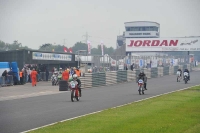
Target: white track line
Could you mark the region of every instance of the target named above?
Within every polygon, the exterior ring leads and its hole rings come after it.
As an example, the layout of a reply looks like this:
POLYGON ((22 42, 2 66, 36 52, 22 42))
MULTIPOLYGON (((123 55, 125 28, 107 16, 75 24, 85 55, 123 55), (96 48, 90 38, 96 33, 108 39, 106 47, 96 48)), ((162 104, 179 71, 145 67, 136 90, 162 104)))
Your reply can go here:
MULTIPOLYGON (((42 128, 50 126, 56 124, 60 122, 63 122, 79 118, 93 114, 99 113, 108 109, 103 109, 105 110, 102 110, 90 113, 83 115, 82 115, 75 117, 67 119, 57 122, 49 124, 36 128, 21 132, 21 133, 25 133, 36 130, 42 128)), ((121 105, 114 107, 110 108, 113 109, 121 107, 132 104, 133 103, 139 102, 150 99, 164 95, 180 91, 188 89, 193 87, 200 86, 200 84, 198 85, 192 86, 185 88, 174 91, 169 92, 161 94, 147 98, 135 101, 136 102, 133 102, 121 105)))

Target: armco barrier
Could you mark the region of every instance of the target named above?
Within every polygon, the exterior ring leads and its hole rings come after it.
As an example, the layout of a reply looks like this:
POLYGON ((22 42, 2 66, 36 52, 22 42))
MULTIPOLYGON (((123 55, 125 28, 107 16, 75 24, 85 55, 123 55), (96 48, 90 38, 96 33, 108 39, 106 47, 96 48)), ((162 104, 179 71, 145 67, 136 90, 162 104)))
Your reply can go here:
POLYGON ((171 66, 169 68, 169 75, 173 75, 174 73, 174 68, 175 67, 171 66))
POLYGON ((163 76, 163 67, 158 67, 158 76, 161 77, 163 76))
POLYGON ((169 75, 169 67, 164 67, 163 70, 163 75, 166 76, 164 75, 169 75))
POLYGON ((132 71, 128 70, 127 73, 127 81, 131 81, 136 80, 136 71, 134 70, 132 71))
POLYGON ((179 67, 180 66, 174 66, 174 75, 176 75, 177 71, 179 67))
POLYGON ((117 71, 117 80, 118 84, 120 82, 126 82, 127 80, 127 71, 117 71))
POLYGON ((105 73, 92 73, 92 85, 93 87, 102 86, 106 85, 106 82, 105 73))
POLYGON ((105 77, 106 75, 106 85, 116 84, 117 82, 117 71, 109 71, 111 72, 106 72, 105 77))
POLYGON ((151 78, 157 78, 158 76, 158 68, 151 68, 151 78))
POLYGON ((85 73, 85 76, 84 77, 80 77, 81 83, 81 87, 84 88, 91 88, 92 86, 92 74, 90 73, 85 73))
POLYGON ((147 78, 155 78, 166 75, 172 75, 176 74, 177 71, 179 67, 183 67, 183 68, 187 66, 187 67, 189 70, 191 69, 190 64, 189 65, 183 66, 175 66, 163 67, 147 69, 148 68, 140 69, 134 69, 133 71, 129 70, 125 71, 113 71, 98 73, 86 73, 85 72, 84 77, 80 77, 82 84, 82 88, 88 88, 100 86, 110 85, 122 82, 132 81, 136 81, 137 77, 139 74, 141 70, 146 74, 147 78))

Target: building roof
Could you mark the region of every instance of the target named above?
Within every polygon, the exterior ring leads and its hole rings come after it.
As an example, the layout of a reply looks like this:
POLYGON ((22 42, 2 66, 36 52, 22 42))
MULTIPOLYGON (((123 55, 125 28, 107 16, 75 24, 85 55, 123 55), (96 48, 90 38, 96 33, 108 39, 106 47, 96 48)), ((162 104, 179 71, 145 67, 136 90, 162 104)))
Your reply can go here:
POLYGON ((130 22, 126 22, 123 24, 129 23, 133 23, 144 22, 155 23, 159 25, 161 25, 159 23, 151 21, 132 21, 130 22))
POLYGON ((30 49, 20 49, 16 50, 12 50, 4 51, 0 51, 0 53, 7 52, 21 51, 27 51, 36 52, 49 53, 62 54, 69 54, 73 55, 75 54, 71 53, 66 52, 68 53, 64 52, 59 52, 45 51, 38 50, 30 49))

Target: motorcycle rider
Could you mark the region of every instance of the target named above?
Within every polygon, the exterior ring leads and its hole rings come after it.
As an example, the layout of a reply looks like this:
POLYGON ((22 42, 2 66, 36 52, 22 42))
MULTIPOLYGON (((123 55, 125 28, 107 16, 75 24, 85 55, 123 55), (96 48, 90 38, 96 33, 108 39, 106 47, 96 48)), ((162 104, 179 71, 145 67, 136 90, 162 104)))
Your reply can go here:
POLYGON ((140 78, 141 79, 144 81, 144 89, 147 90, 147 85, 146 81, 147 83, 147 78, 144 72, 142 71, 141 71, 138 76, 138 82, 140 78))
POLYGON ((75 73, 73 76, 73 80, 77 81, 79 83, 77 85, 79 90, 80 96, 81 97, 82 96, 81 91, 81 82, 77 75, 75 73))
POLYGON ((182 77, 182 71, 180 67, 177 71, 178 72, 179 70, 180 74, 180 77, 182 77))
POLYGON ((190 80, 190 74, 188 69, 186 68, 183 73, 186 72, 188 73, 188 80, 190 80))

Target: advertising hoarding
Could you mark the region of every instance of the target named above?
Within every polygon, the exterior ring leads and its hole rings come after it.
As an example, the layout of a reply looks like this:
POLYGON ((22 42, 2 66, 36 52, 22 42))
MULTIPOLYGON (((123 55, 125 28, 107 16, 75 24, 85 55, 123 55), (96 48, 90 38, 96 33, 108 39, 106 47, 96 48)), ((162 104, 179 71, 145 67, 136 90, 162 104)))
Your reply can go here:
POLYGON ((32 59, 35 60, 52 60, 67 61, 72 61, 72 55, 68 54, 63 54, 49 53, 34 52, 32 54, 32 59))
POLYGON ((200 51, 200 37, 190 37, 185 38, 126 38, 126 52, 137 51, 200 51))

